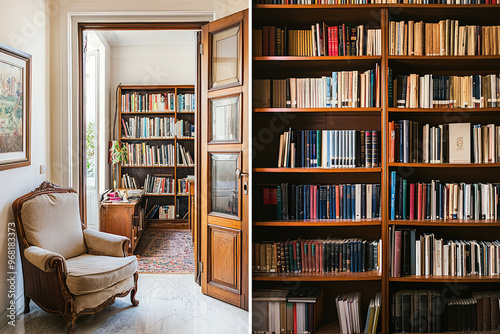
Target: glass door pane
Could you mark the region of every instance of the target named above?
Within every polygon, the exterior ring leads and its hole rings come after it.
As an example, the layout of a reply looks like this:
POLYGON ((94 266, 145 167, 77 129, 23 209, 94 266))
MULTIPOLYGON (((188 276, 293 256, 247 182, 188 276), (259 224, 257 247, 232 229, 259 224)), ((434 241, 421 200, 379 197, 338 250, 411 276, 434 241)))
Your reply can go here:
POLYGON ((240 142, 240 96, 234 96, 232 97, 212 99, 210 102, 210 110, 211 142, 240 142))
POLYGON ((211 88, 217 88, 234 84, 241 84, 241 51, 239 46, 240 34, 240 25, 232 28, 218 32, 212 35, 212 46, 213 50, 212 61, 212 69, 211 88))
POLYGON ((210 153, 211 179, 210 193, 211 205, 211 212, 235 216, 238 218, 239 214, 239 178, 237 174, 237 170, 239 167, 239 153, 210 153))

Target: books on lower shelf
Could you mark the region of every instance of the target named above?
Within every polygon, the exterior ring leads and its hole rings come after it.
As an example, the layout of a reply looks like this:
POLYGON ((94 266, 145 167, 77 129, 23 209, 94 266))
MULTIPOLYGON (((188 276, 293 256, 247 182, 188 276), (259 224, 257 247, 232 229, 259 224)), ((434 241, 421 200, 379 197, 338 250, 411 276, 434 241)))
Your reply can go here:
POLYGON ((175 194, 175 180, 172 175, 155 175, 147 174, 144 183, 144 188, 147 194, 175 194))
POLYGON ((381 217, 380 194, 381 189, 380 184, 349 184, 327 185, 300 185, 283 183, 279 185, 266 185, 256 186, 256 205, 259 209, 254 216, 257 220, 280 220, 284 221, 291 220, 322 219, 336 220, 341 219, 376 219, 381 217))
POLYGON ((500 26, 460 25, 459 20, 447 19, 435 23, 408 21, 390 22, 389 31, 389 55, 395 55, 436 56, 494 55, 500 55, 500 26))
POLYGON ((186 150, 184 146, 178 143, 177 144, 177 165, 180 166, 194 166, 194 161, 192 157, 190 151, 186 150))
POLYGON ((174 145, 172 144, 154 146, 156 145, 149 145, 144 142, 132 144, 133 143, 126 143, 122 144, 127 148, 127 162, 123 166, 174 166, 175 164, 174 145))
POLYGON ((318 78, 298 78, 276 79, 253 79, 253 107, 259 108, 368 108, 381 106, 380 97, 380 68, 377 63, 375 69, 363 72, 355 71, 348 71, 332 72, 332 76, 325 76, 318 78))
POLYGON ((342 24, 333 26, 329 26, 324 22, 311 25, 310 29, 304 30, 290 29, 287 27, 263 26, 262 29, 257 29, 253 31, 254 43, 254 52, 253 56, 348 56, 381 55, 381 28, 367 28, 363 25, 342 24))
POLYGON ((500 276, 500 240, 492 241, 462 240, 447 240, 436 237, 434 233, 425 233, 418 235, 414 228, 402 228, 390 226, 390 272, 392 277, 400 277, 409 275, 422 276, 458 276, 462 277, 471 275, 490 276, 500 276))
POLYGON ((129 138, 166 138, 173 137, 176 133, 176 122, 174 117, 142 117, 134 116, 136 117, 131 117, 126 120, 122 117, 122 124, 124 137, 129 138))
POLYGON ((377 293, 375 298, 370 301, 366 317, 366 321, 363 332, 363 315, 361 311, 362 305, 362 298, 360 292, 353 292, 355 293, 350 293, 339 295, 335 298, 335 300, 341 333, 350 334, 362 333, 369 334, 376 334, 377 332, 378 321, 380 312, 381 298, 381 293, 377 293))
POLYGON ((278 160, 278 167, 333 168, 347 168, 362 167, 371 168, 380 166, 379 139, 379 130, 293 130, 291 129, 280 136, 280 142, 278 160))
POLYGON ((190 122, 189 121, 180 119, 181 120, 177 120, 175 130, 175 135, 179 138, 194 138, 194 134, 195 130, 194 126, 195 125, 190 122))
POLYGON ((434 125, 426 124, 419 127, 419 123, 408 120, 390 121, 389 126, 390 137, 389 142, 389 162, 420 163, 491 163, 500 162, 500 126, 493 124, 486 125, 466 123, 454 123, 434 125))
POLYGON ((146 214, 146 219, 175 219, 176 217, 176 210, 175 205, 153 205, 147 215, 146 214))
POLYGON ((194 182, 194 180, 191 180, 188 178, 189 176, 185 178, 180 178, 176 181, 178 181, 177 192, 179 194, 189 194, 189 184, 190 182, 194 182))
POLYGON ((441 182, 437 179, 430 182, 411 182, 392 171, 390 175, 390 220, 404 219, 433 220, 496 220, 500 219, 500 203, 499 199, 500 189, 500 184, 488 183, 441 182))
POLYGON ((288 288, 254 290, 252 294, 252 334, 285 333, 305 333, 314 334, 319 328, 322 321, 324 297, 322 287, 302 287, 297 289, 292 290, 288 288))
POLYGON ((380 272, 381 268, 381 262, 382 244, 381 240, 368 241, 357 238, 335 239, 302 239, 272 242, 254 243, 253 248, 254 255, 253 257, 254 261, 253 268, 254 272, 275 273, 336 273, 347 272, 351 273, 375 271, 380 272))
POLYGON ((182 112, 196 111, 195 110, 196 103, 195 100, 195 94, 189 93, 184 93, 182 94, 178 94, 177 97, 177 111, 182 112))
POLYGON ((175 92, 157 93, 145 93, 135 92, 133 93, 125 93, 121 95, 121 113, 134 112, 150 112, 175 111, 175 92))
POLYGON ((122 176, 122 185, 121 183, 122 188, 133 189, 139 189, 138 183, 136 177, 132 176, 131 177, 128 173, 124 173, 122 176))
POLYGON ((490 108, 500 106, 500 75, 496 74, 482 75, 450 76, 445 75, 419 74, 398 75, 392 80, 392 70, 389 71, 389 79, 392 83, 392 89, 389 90, 389 107, 408 108, 490 108))
POLYGON ((420 333, 428 333, 451 332, 458 331, 463 332, 476 331, 483 332, 496 331, 500 329, 499 324, 499 297, 500 293, 495 291, 473 292, 470 297, 450 298, 435 290, 402 290, 392 294, 391 300, 391 323, 393 332, 420 333))

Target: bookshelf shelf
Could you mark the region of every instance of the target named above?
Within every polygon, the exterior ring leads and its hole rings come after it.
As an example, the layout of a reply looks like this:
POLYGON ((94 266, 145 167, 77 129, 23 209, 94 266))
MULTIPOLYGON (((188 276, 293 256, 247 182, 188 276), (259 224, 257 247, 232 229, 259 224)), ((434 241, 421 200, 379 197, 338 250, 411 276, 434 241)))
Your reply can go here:
POLYGON ((491 114, 493 113, 500 112, 500 108, 388 108, 388 113, 487 113, 491 114))
POLYGON ((281 221, 260 221, 254 222, 254 226, 266 226, 287 227, 291 227, 296 226, 300 227, 317 226, 324 226, 328 227, 341 226, 376 226, 381 225, 382 221, 379 219, 350 220, 345 219, 333 220, 321 219, 317 220, 313 219, 307 220, 281 221))
POLYGON ((142 115, 146 116, 151 115, 163 115, 174 114, 177 112, 173 111, 156 111, 150 112, 146 111, 142 111, 140 112, 123 112, 122 115, 124 117, 128 115, 136 116, 137 115, 142 115))
POLYGON ((253 57, 253 60, 258 61, 284 61, 282 62, 291 61, 299 61, 308 63, 311 61, 331 62, 329 61, 340 62, 345 61, 349 62, 358 61, 365 61, 369 60, 374 62, 379 61, 383 58, 380 56, 260 56, 258 57, 253 57))
POLYGON ((152 197, 167 197, 171 196, 172 197, 176 195, 174 194, 156 194, 146 193, 145 196, 152 197))
POLYGON ((376 115, 381 113, 382 108, 254 108, 254 113, 275 113, 279 112, 288 113, 322 113, 327 114, 350 115, 354 114, 359 115, 376 115))
POLYGON ((344 272, 338 273, 259 273, 253 272, 253 280, 264 281, 378 281, 382 279, 381 273, 380 275, 378 271, 373 271, 369 272, 364 272, 354 273, 350 272, 342 273, 344 272))
POLYGON ((158 137, 152 138, 133 138, 125 137, 120 140, 125 141, 143 141, 160 140, 164 140, 162 141, 170 140, 174 140, 177 138, 171 137, 166 137, 162 138, 158 137))
POLYGON ((391 167, 404 167, 411 168, 409 167, 422 168, 500 168, 500 163, 489 163, 459 164, 455 164, 443 163, 439 164, 425 163, 389 163, 388 166, 391 167))
POLYGON ((134 166, 123 165, 119 167, 123 168, 174 168, 177 166, 135 166, 134 166))
POLYGON ((433 282, 437 283, 442 282, 453 282, 476 283, 500 283, 500 276, 488 276, 473 275, 469 276, 415 276, 393 277, 389 277, 389 281, 394 282, 419 282, 428 283, 433 282))
POLYGON ((408 220, 389 220, 388 225, 417 226, 437 226, 444 227, 442 226, 457 227, 500 227, 500 221, 492 220, 478 220, 480 221, 472 220, 465 221, 461 220, 408 220))
POLYGON ((374 168, 253 168, 253 172, 258 173, 379 173, 383 170, 379 166, 374 168))

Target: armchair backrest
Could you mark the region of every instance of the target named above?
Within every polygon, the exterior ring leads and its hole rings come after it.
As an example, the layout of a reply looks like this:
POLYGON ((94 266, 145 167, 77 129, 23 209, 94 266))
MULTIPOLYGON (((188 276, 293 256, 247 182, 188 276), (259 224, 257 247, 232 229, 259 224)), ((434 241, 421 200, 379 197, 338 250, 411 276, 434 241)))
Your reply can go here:
POLYGON ((34 191, 16 200, 13 205, 15 218, 20 240, 25 249, 31 245, 36 246, 54 252, 58 253, 67 259, 87 253, 87 249, 84 239, 80 217, 78 196, 74 190, 69 188, 59 188, 45 181, 41 186, 34 191))

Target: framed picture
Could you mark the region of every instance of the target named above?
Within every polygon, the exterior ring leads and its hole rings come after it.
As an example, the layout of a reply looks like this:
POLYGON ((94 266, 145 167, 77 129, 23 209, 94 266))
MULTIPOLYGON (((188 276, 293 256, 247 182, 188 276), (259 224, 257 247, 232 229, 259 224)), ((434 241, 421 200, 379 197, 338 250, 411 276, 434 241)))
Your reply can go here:
POLYGON ((0 170, 3 170, 26 166, 30 166, 30 127, 31 105, 31 55, 25 53, 0 43, 0 170))

